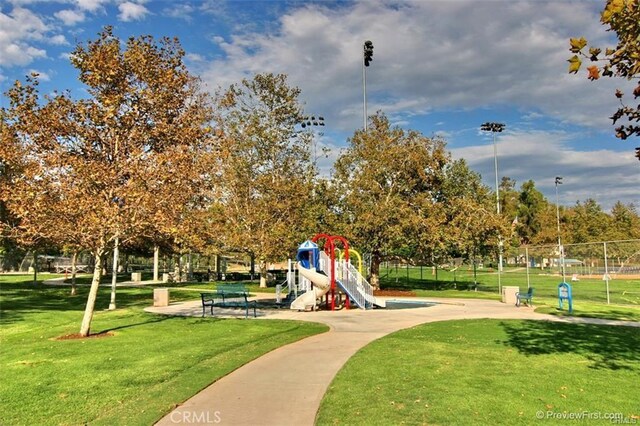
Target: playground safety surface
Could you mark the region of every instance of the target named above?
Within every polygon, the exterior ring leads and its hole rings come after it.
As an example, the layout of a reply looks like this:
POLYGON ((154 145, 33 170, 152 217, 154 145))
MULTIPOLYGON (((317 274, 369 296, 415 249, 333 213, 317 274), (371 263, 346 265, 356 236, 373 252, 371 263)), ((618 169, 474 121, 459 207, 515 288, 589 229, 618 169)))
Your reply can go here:
MULTIPOLYGON (((284 426, 291 425, 300 426, 313 425, 322 398, 330 383, 339 370, 354 353, 367 344, 390 333, 424 323, 449 320, 490 318, 505 319, 526 319, 576 323, 622 325, 640 327, 640 322, 631 322, 588 318, 562 317, 535 313, 533 308, 508 305, 497 301, 464 299, 417 298, 437 302, 434 306, 411 309, 390 309, 299 312, 285 309, 275 310, 260 310, 257 320, 280 319, 310 321, 327 324, 330 328, 328 332, 310 337, 279 348, 243 366, 212 384, 185 402, 159 421, 156 425, 197 424, 284 426)), ((147 311, 159 314, 200 316, 202 312, 200 301, 173 304, 162 308, 146 308, 147 311)), ((224 316, 243 317, 245 313, 235 312, 221 312, 224 316)), ((273 294, 261 295, 257 298, 273 298, 273 294)))

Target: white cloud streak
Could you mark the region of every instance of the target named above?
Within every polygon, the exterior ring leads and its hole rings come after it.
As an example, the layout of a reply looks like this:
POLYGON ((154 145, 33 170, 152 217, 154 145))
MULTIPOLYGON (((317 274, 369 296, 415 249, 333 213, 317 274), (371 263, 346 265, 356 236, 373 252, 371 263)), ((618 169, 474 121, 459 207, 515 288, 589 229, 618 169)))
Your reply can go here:
MULTIPOLYGON (((616 201, 620 200, 640 206, 640 167, 632 152, 617 152, 610 150, 580 151, 570 147, 570 135, 557 132, 532 131, 532 132, 509 132, 497 137, 498 167, 499 180, 505 176, 515 179, 518 187, 527 180, 534 180, 538 189, 544 193, 550 201, 555 202, 555 176, 562 176, 564 183, 559 197, 560 205, 571 205, 592 197, 606 209, 610 209, 616 201)), ((491 139, 487 139, 486 144, 453 149, 451 151, 454 158, 465 158, 471 168, 481 173, 484 182, 492 188, 495 187, 495 175, 493 145, 491 139)))
POLYGON ((120 12, 117 18, 125 22, 140 20, 144 19, 150 12, 146 7, 141 4, 127 1, 118 5, 118 9, 120 12))
POLYGON ((46 50, 34 47, 30 43, 34 41, 40 41, 44 39, 45 35, 49 30, 48 26, 38 16, 27 9, 19 7, 15 7, 9 14, 0 13, 0 66, 4 67, 21 66, 31 63, 34 59, 46 57, 46 50))

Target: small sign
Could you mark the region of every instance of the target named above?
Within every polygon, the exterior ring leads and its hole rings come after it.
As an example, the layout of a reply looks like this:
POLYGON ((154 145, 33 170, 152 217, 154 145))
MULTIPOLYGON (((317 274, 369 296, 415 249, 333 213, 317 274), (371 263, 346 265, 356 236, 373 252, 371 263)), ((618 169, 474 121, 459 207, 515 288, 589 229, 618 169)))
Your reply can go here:
POLYGON ((559 309, 563 309, 563 301, 567 301, 568 305, 569 313, 572 313, 572 290, 571 285, 565 282, 563 282, 558 285, 558 293, 559 309))

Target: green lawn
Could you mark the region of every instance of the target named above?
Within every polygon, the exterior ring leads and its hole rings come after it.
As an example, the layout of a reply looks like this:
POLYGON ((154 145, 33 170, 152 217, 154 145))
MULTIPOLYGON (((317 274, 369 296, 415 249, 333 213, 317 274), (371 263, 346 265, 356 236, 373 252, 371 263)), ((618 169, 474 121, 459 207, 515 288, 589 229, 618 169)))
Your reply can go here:
POLYGON ((637 397, 637 387, 640 382, 640 328, 555 323, 539 321, 493 320, 463 320, 427 324, 392 334, 369 344, 350 359, 333 381, 322 402, 317 419, 317 425, 425 424, 448 425, 541 424, 540 416, 547 423, 567 424, 568 420, 556 418, 569 415, 591 416, 591 424, 612 424, 604 417, 614 413, 632 423, 640 423, 640 408, 637 397), (598 415, 603 416, 600 420, 592 420, 598 415))
POLYGON ((586 317, 640 322, 640 307, 624 305, 608 305, 599 303, 587 302, 581 302, 573 306, 573 312, 569 314, 566 301, 562 310, 558 308, 557 300, 547 300, 545 305, 543 301, 541 306, 536 305, 536 312, 560 316, 586 317))
MULTIPOLYGON (((327 327, 318 324, 288 321, 227 320, 158 316, 143 312, 142 308, 152 303, 153 288, 119 288, 117 299, 119 310, 107 311, 110 287, 100 288, 92 329, 92 333, 111 333, 113 336, 78 340, 56 340, 57 337, 78 332, 88 290, 87 286, 80 286, 78 296, 69 296, 69 288, 43 286, 33 287, 30 276, 0 276, 0 362, 2 378, 0 385, 0 424, 14 425, 105 424, 149 425, 153 423, 174 407, 211 383, 249 361, 271 350, 310 335, 326 331, 327 327)), ((171 294, 172 300, 194 299, 194 291, 176 289, 171 294)))
MULTIPOLYGON (((476 281, 480 291, 474 291, 473 286, 474 280, 473 271, 467 265, 452 271, 437 269, 437 276, 430 267, 402 267, 381 268, 381 288, 408 289, 417 290, 418 296, 435 297, 439 295, 443 297, 477 297, 479 292, 484 297, 496 298, 498 294, 497 274, 493 270, 481 269, 477 270, 476 281)), ((621 276, 609 281, 610 303, 640 306, 640 279, 626 279, 621 276)), ((603 280, 599 278, 581 278, 576 282, 571 282, 574 301, 585 301, 607 303, 606 284, 603 280)), ((535 288, 535 296, 546 298, 557 298, 557 286, 563 280, 560 276, 536 269, 529 269, 529 285, 535 288)), ((517 286, 524 290, 527 290, 527 277, 525 268, 506 268, 501 275, 501 286, 517 286)), ((566 279, 570 280, 572 275, 568 274, 566 279)))

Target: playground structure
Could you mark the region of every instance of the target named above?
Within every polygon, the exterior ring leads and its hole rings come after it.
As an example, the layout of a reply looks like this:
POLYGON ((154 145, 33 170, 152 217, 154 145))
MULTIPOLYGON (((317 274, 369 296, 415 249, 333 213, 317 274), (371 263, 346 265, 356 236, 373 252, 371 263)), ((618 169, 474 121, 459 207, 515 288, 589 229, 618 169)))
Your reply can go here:
POLYGON ((359 254, 352 249, 351 250, 358 257, 360 270, 356 269, 350 262, 350 251, 347 240, 343 237, 324 234, 318 234, 310 240, 304 242, 298 247, 296 268, 298 272, 297 281, 290 261, 287 275, 288 299, 292 300, 290 308, 294 310, 300 310, 317 309, 318 300, 324 298, 324 304, 329 310, 334 310, 341 305, 342 294, 345 296, 344 305, 349 310, 352 301, 359 309, 371 309, 375 306, 384 307, 383 302, 376 299, 373 295, 373 289, 362 274, 362 262, 359 254), (323 250, 318 246, 318 241, 324 241, 323 250))

